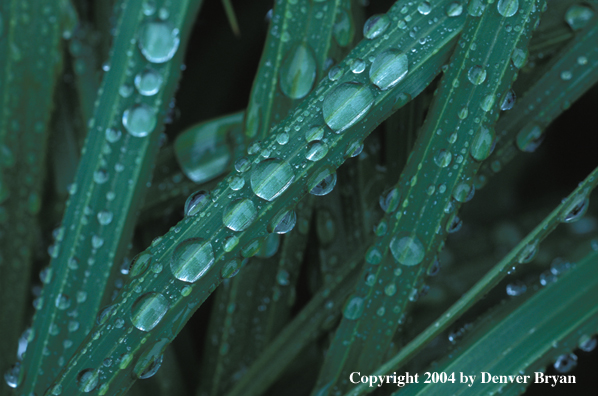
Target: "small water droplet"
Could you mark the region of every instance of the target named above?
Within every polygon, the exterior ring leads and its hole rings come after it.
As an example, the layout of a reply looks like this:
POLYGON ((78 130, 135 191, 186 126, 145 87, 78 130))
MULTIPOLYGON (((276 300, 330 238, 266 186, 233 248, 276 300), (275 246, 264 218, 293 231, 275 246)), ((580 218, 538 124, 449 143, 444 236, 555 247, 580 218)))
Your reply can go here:
POLYGON ((390 18, 385 14, 377 14, 370 17, 365 23, 363 29, 363 36, 367 39, 374 39, 378 37, 384 33, 390 24, 390 18))
POLYGON ((423 15, 427 15, 431 12, 431 8, 430 4, 426 1, 424 1, 420 3, 417 8, 419 13, 423 15))
POLYGON ((355 296, 350 296, 345 304, 343 308, 343 316, 347 319, 351 320, 355 320, 359 318, 363 314, 364 308, 364 302, 363 298, 355 296))
POLYGON ((274 217, 271 223, 271 227, 272 231, 278 234, 285 234, 291 231, 294 227, 297 220, 297 216, 294 210, 288 210, 290 211, 285 211, 279 215, 274 217))
POLYGON ((198 190, 189 196, 186 201, 184 208, 184 212, 186 216, 193 216, 200 212, 201 210, 209 204, 210 200, 210 195, 208 191, 202 190, 198 190))
POLYGON ((532 261, 535 257, 538 250, 537 247, 537 243, 528 243, 522 250, 518 256, 518 262, 521 264, 528 263, 532 261))
POLYGON ((60 310, 64 310, 68 309, 71 305, 71 298, 66 295, 61 293, 56 297, 55 302, 55 306, 60 310))
POLYGON ((132 261, 130 266, 129 273, 131 277, 136 277, 144 273, 147 269, 151 263, 153 257, 151 253, 143 252, 135 257, 132 261))
POLYGON ((174 277, 182 281, 192 283, 196 281, 208 271, 212 266, 215 260, 212 246, 210 242, 199 238, 190 238, 178 244, 173 253, 170 266, 174 277))
POLYGON ((162 84, 163 80, 162 76, 154 69, 149 67, 147 67, 139 72, 134 79, 134 83, 139 93, 144 96, 151 96, 156 94, 159 90, 162 84))
POLYGON ((506 287, 506 291, 508 295, 513 296, 518 296, 526 292, 527 288, 527 286, 522 281, 518 280, 514 281, 516 282, 509 283, 506 287))
POLYGON ((107 128, 105 132, 106 140, 110 142, 110 143, 114 143, 118 141, 121 137, 122 134, 120 130, 118 130, 111 128, 107 128))
POLYGON ((321 141, 313 141, 308 144, 307 149, 305 156, 306 159, 316 162, 324 158, 328 152, 328 145, 321 141))
POLYGON ((582 351, 586 352, 590 352, 594 350, 598 344, 598 340, 596 338, 592 338, 589 336, 585 335, 580 338, 579 343, 579 347, 582 351))
POLYGON ((365 257, 366 262, 373 265, 379 264, 382 260, 382 255, 378 249, 374 246, 371 246, 367 251, 365 257))
POLYGON ((452 195, 455 200, 459 202, 464 203, 470 201, 473 197, 475 192, 475 188, 472 184, 464 183, 458 183, 453 190, 452 195))
POLYGON ((240 173, 243 173, 250 169, 251 165, 251 162, 245 157, 241 157, 235 161, 235 170, 240 173))
POLYGON ((481 66, 477 65, 471 67, 468 72, 468 78, 471 83, 475 85, 479 85, 483 83, 485 81, 486 77, 486 70, 484 70, 481 66))
POLYGON ((483 13, 483 12, 486 7, 484 0, 470 0, 468 6, 468 12, 471 16, 476 17, 480 17, 483 13))
POLYGON ((516 100, 516 96, 514 91, 510 90, 505 93, 501 102, 500 108, 502 111, 506 111, 512 109, 514 105, 516 100))
POLYGON ((94 391, 97 388, 99 379, 99 374, 97 370, 89 369, 85 369, 78 374, 77 379, 77 384, 80 391, 87 393, 94 391))
POLYGON ((527 62, 529 53, 528 53, 527 49, 523 49, 515 48, 512 53, 511 58, 513 64, 516 68, 521 69, 526 63, 527 62))
POLYGON ((97 216, 98 222, 102 225, 107 225, 111 223, 113 218, 113 213, 109 211, 105 210, 101 210, 103 211, 98 212, 97 216))
POLYGON ((233 277, 239 272, 241 265, 239 260, 235 259, 233 259, 225 264, 222 268, 221 271, 221 276, 226 279, 232 278, 233 277))
POLYGON ((456 2, 453 2, 447 6, 446 13, 447 16, 452 17, 456 17, 461 15, 463 11, 463 7, 460 3, 456 2))
POLYGON ((425 248, 417 236, 397 236, 393 237, 390 243, 390 249, 395 260, 401 264, 408 266, 413 266, 421 263, 425 254, 425 248))
POLYGON ((573 370, 577 366, 577 362, 578 358, 573 352, 568 354, 564 354, 559 356, 555 362, 554 367, 556 371, 562 374, 567 373, 573 370))
POLYGON ((316 61, 312 49, 305 43, 301 43, 292 48, 287 56, 281 64, 279 77, 281 89, 283 93, 292 99, 300 99, 306 96, 312 88, 316 77, 316 61))
POLYGON ((449 151, 442 149, 438 151, 438 152, 434 157, 434 161, 436 165, 442 168, 448 167, 451 162, 452 158, 452 154, 449 151))
POLYGON ((288 133, 284 132, 280 132, 276 137, 276 140, 278 144, 283 145, 287 144, 289 140, 289 136, 288 133))
POLYGON ((160 21, 146 21, 140 29, 138 42, 140 50, 147 60, 153 63, 163 63, 169 61, 173 57, 177 50, 180 42, 179 34, 179 30, 172 27, 168 22, 160 21))
POLYGON ((330 81, 336 81, 342 77, 343 73, 342 69, 340 67, 336 66, 330 69, 328 73, 328 77, 330 81))
POLYGON ((379 198, 379 204, 382 210, 387 213, 391 213, 395 211, 399 204, 401 198, 400 196, 400 192, 398 188, 391 188, 382 193, 379 198))
POLYGON ((481 126, 472 141, 470 149, 470 154, 475 160, 480 161, 487 159, 492 152, 494 148, 496 140, 495 135, 494 129, 481 126))
POLYGON ((322 140, 322 139, 324 135, 324 131, 325 127, 323 126, 313 126, 308 130, 306 131, 305 138, 307 142, 311 142, 317 140, 322 140))
POLYGON ((497 5, 497 9, 499 13, 499 14, 505 17, 510 17, 514 15, 518 11, 519 1, 517 0, 499 0, 497 5))
POLYGON ((567 223, 572 223, 577 221, 582 218, 587 211, 589 206, 589 197, 581 195, 573 200, 569 205, 564 208, 560 217, 562 222, 567 223))
POLYGON ((355 34, 355 30, 354 25, 352 22, 352 18, 349 14, 346 9, 341 8, 337 12, 336 20, 333 29, 333 34, 334 38, 341 47, 345 47, 350 44, 353 40, 355 34))
POLYGON ((521 131, 517 134, 516 139, 516 144, 519 149, 524 152, 533 152, 540 146, 544 139, 545 135, 540 127, 536 124, 530 123, 523 127, 521 131))
POLYGON ((314 180, 318 181, 312 184, 313 188, 310 188, 310 194, 318 196, 322 196, 327 194, 331 192, 336 184, 337 178, 336 172, 330 173, 330 170, 325 169, 317 174, 314 180))
POLYGON ((245 179, 243 177, 239 176, 233 176, 229 178, 228 184, 229 186, 232 190, 237 191, 244 187, 245 183, 245 179))
POLYGON ((386 90, 391 88, 398 84, 408 73, 408 56, 396 49, 389 49, 380 53, 374 60, 370 68, 369 77, 372 83, 382 90, 386 90))

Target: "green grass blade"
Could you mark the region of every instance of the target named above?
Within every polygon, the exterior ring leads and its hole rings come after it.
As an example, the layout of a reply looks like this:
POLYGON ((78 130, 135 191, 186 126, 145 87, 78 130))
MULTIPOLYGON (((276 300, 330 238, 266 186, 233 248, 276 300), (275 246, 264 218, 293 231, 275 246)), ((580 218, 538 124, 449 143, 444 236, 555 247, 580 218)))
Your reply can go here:
POLYGON ((497 125, 497 143, 495 151, 482 166, 476 178, 476 187, 482 187, 493 174, 499 171, 520 152, 533 152, 544 139, 544 129, 594 85, 598 82, 598 48, 595 44, 598 39, 598 19, 594 18, 592 23, 575 37, 561 52, 562 55, 555 59, 546 69, 544 74, 526 92, 524 96, 518 102, 513 110, 502 116, 497 125))
MULTIPOLYGON (((508 275, 509 269, 519 264, 524 264, 532 259, 535 255, 541 242, 562 222, 575 212, 575 208, 588 197, 598 184, 598 167, 565 199, 512 250, 466 293, 430 326, 413 340, 398 353, 374 371, 371 375, 384 375, 400 368, 428 343, 444 331, 503 279, 508 275)), ((372 390, 362 384, 351 390, 347 395, 356 396, 371 392, 372 390)))
MULTIPOLYGON (((33 323, 34 339, 23 363, 25 377, 22 392, 43 394, 53 378, 75 351, 75 347, 88 333, 94 324, 106 284, 120 267, 120 263, 128 248, 136 214, 151 175, 151 171, 158 145, 159 132, 155 131, 167 109, 167 103, 174 92, 184 51, 177 48, 179 40, 185 41, 200 1, 181 2, 169 9, 172 18, 158 26, 144 18, 141 0, 125 1, 110 61, 110 68, 103 81, 93 119, 89 123, 89 132, 62 225, 55 244, 49 249, 53 260, 33 323), (134 75, 141 72, 150 64, 146 59, 158 61, 151 66, 161 75, 163 85, 152 95, 133 94, 134 75), (155 47, 138 37, 143 29, 161 28, 168 29, 181 29, 181 37, 176 37, 165 48, 155 47), (142 43, 138 49, 137 39, 142 43)), ((138 89, 147 93, 144 86, 138 89)))
MULTIPOLYGON (((126 284, 104 319, 83 342, 69 363, 58 376, 53 385, 70 394, 78 394, 77 378, 82 371, 90 368, 101 371, 103 389, 127 389, 136 370, 143 370, 151 360, 143 359, 138 366, 135 362, 143 352, 148 356, 158 356, 163 346, 175 337, 194 311, 208 297, 227 274, 238 265, 240 248, 267 236, 267 225, 275 215, 288 208, 314 188, 325 188, 320 182, 345 161, 347 145, 360 141, 395 109, 420 92, 433 80, 448 57, 463 24, 463 18, 443 15, 435 19, 427 15, 413 15, 412 24, 421 27, 415 38, 425 37, 442 25, 445 33, 431 46, 412 52, 421 45, 409 36, 409 32, 394 24, 385 25, 384 35, 375 36, 381 30, 369 31, 369 39, 359 44, 339 66, 340 74, 333 75, 333 80, 323 79, 313 93, 304 100, 293 115, 277 126, 275 130, 260 146, 259 152, 252 151, 248 158, 252 171, 230 176, 214 190, 197 215, 186 218, 146 250, 154 263, 148 271, 140 262, 139 275, 126 284), (306 161, 305 133, 315 125, 324 128, 328 161, 306 161), (288 184, 279 185, 281 179, 263 179, 257 163, 267 153, 279 157, 282 180, 292 177, 288 184), (377 85, 373 86, 368 72, 353 74, 349 65, 355 57, 380 66, 371 78, 377 85), (162 314, 151 326, 151 331, 143 322, 152 318, 144 316, 146 303, 153 305, 162 314), (394 53, 381 53, 392 48, 400 48, 408 55, 409 71, 405 70, 402 56, 394 53), (231 182, 236 186, 237 176, 245 180, 245 188, 235 192, 228 186, 231 182), (101 362, 108 357, 119 364, 102 368, 101 362), (277 140, 279 134, 287 134, 289 139, 283 146, 277 140), (132 326, 131 309, 136 301, 134 319, 138 327, 132 326), (255 196, 254 189, 272 202, 255 196), (363 106, 376 116, 369 118, 363 106), (118 323, 123 323, 123 327, 114 327, 118 323), (338 134, 327 128, 343 132, 338 134), (391 56, 390 65, 385 62, 391 56), (276 198, 270 194, 280 193, 276 198), (252 190, 251 175, 254 179, 252 190)), ((388 17, 393 18, 400 14, 401 3, 390 10, 388 17)))
MULTIPOLYGON (((392 395, 445 395, 449 392, 456 395, 488 395, 501 394, 504 383, 481 383, 481 373, 485 372, 494 375, 517 376, 538 361, 551 359, 576 347, 576 343, 563 348, 562 342, 573 336, 577 342, 576 332, 591 335, 597 331, 598 321, 598 305, 594 304, 598 297, 598 252, 592 252, 583 259, 554 283, 542 289, 519 306, 516 300, 502 307, 487 318, 491 323, 484 323, 461 343, 461 349, 454 357, 438 364, 433 371, 450 373, 452 372, 478 376, 472 386, 457 383, 429 384, 420 383, 411 385, 392 395), (495 354, 495 351, 504 351, 494 359, 484 359, 489 354, 495 354), (560 346, 555 351, 555 344, 560 346)), ((533 373, 525 374, 531 374, 526 383, 533 383, 536 379, 533 373)))
POLYGON ((240 36, 240 30, 236 15, 235 14, 234 9, 231 3, 231 0, 222 0, 222 3, 226 13, 228 21, 235 36, 240 36))
POLYGON ((378 237, 365 256, 367 264, 353 296, 347 303, 342 321, 329 351, 314 392, 317 396, 342 392, 349 385, 349 374, 356 370, 368 373, 381 363, 383 356, 378 352, 387 349, 400 320, 411 301, 415 301, 427 271, 433 262, 456 216, 455 210, 473 194, 472 177, 478 169, 480 162, 489 155, 494 138, 492 129, 498 116, 499 102, 506 94, 517 70, 510 62, 512 50, 526 47, 535 23, 540 21, 536 1, 521 2, 517 15, 503 16, 496 6, 489 6, 481 17, 469 16, 458 47, 450 61, 450 67, 441 81, 428 118, 419 134, 416 149, 411 155, 398 183, 390 194, 395 194, 387 200, 386 216, 382 221, 388 230, 378 237), (515 34, 506 26, 512 23, 522 27, 515 34), (489 98, 491 103, 481 106, 489 98))
POLYGON ((37 232, 37 218, 42 202, 42 190, 49 124, 58 74, 62 67, 61 5, 58 1, 51 4, 41 1, 25 1, 14 0, 0 2, 0 16, 2 23, 0 29, 0 118, 0 305, 2 309, 0 329, 0 369, 3 374, 16 360, 17 341, 25 321, 34 238, 37 232), (33 27, 45 30, 43 35, 34 34, 33 27))

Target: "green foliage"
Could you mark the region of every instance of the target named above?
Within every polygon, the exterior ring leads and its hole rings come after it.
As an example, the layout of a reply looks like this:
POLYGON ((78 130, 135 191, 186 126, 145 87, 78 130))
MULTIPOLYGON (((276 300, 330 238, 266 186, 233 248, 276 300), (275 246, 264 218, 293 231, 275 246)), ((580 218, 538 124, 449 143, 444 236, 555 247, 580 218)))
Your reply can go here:
MULTIPOLYGON (((589 351, 597 331, 596 288, 597 208, 589 199, 598 181, 596 155, 566 155, 597 142, 591 125, 571 124, 571 114, 587 114, 598 98, 597 2, 543 0, 379 1, 367 6, 352 0, 276 0, 263 29, 257 24, 272 2, 165 0, 68 1, 11 0, 0 3, 0 364, 6 380, 1 395, 229 395, 362 395, 376 389, 349 382, 352 371, 374 376, 403 371, 491 372, 502 375, 534 372, 563 359, 578 347, 589 351), (42 288, 33 280, 39 271, 42 288)), ((454 392, 447 387, 418 384, 403 391, 421 394, 454 392)), ((526 386, 493 386, 483 393, 522 394, 526 386)), ((479 393, 481 388, 461 386, 453 391, 479 393)), ((397 387, 387 386, 380 393, 391 395, 397 387)))

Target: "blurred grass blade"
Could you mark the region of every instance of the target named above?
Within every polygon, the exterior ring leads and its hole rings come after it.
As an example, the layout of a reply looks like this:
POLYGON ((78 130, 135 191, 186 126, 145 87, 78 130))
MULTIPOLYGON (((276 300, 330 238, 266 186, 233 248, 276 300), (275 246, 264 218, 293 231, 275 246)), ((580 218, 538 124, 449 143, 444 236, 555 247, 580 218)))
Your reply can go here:
MULTIPOLYGON (((339 66, 332 79, 323 79, 313 92, 298 107, 295 114, 284 120, 259 146, 261 150, 253 150, 239 172, 230 175, 209 194, 209 199, 199 201, 200 207, 195 215, 188 216, 147 249, 134 274, 94 330, 79 346, 78 350, 56 379, 53 385, 70 394, 78 394, 77 378, 86 369, 98 370, 102 377, 100 388, 105 389, 128 389, 138 370, 144 370, 151 361, 176 335, 192 314, 218 286, 224 277, 240 267, 240 250, 268 237, 267 225, 310 191, 316 194, 324 194, 333 188, 334 171, 353 151, 346 151, 354 142, 359 142, 396 109, 418 94, 432 81, 446 61, 463 24, 463 19, 446 16, 435 18, 424 15, 415 15, 412 20, 420 28, 417 37, 425 37, 442 25, 444 34, 432 45, 411 53, 420 43, 397 25, 384 23, 375 25, 374 31, 367 30, 369 39, 360 43, 339 66), (317 158, 309 154, 305 142, 305 134, 315 126, 324 130, 324 149, 317 158), (356 58, 372 63, 373 72, 353 74, 350 66, 356 58), (107 357, 120 364, 107 367, 101 364, 107 357), (143 358, 138 365, 131 362, 142 354, 143 358), (263 159, 266 152, 279 158, 263 159), (244 188, 233 190, 230 185, 237 187, 242 180, 244 188), (369 111, 375 112, 376 118, 366 117, 369 111), (288 134, 288 140, 278 136, 288 134), (402 48, 399 54, 394 48, 402 48)), ((388 19, 399 15, 401 3, 390 10, 388 19)))
POLYGON ((149 180, 158 146, 159 132, 169 99, 173 95, 179 75, 184 50, 178 48, 180 39, 185 42, 201 0, 183 1, 169 9, 171 19, 159 22, 143 18, 143 0, 130 0, 125 2, 112 52, 109 69, 105 75, 83 152, 62 225, 57 233, 56 242, 49 250, 52 259, 50 269, 43 279, 45 286, 38 303, 33 325, 34 337, 23 363, 25 379, 21 392, 43 394, 54 377, 75 351, 74 347, 84 338, 95 323, 106 285, 120 268, 120 263, 128 248, 136 214, 149 180), (170 41, 154 43, 155 33, 170 35, 170 41))
MULTIPOLYGON (((383 356, 379 351, 386 350, 409 304, 417 299, 427 271, 432 266, 445 238, 459 220, 455 213, 458 207, 473 196, 472 178, 481 163, 491 153, 494 137, 493 128, 501 108, 498 104, 507 96, 516 71, 511 62, 511 53, 518 48, 526 48, 533 28, 538 21, 541 4, 534 1, 522 2, 516 16, 496 6, 488 6, 481 16, 473 15, 468 16, 460 42, 450 62, 451 66, 441 81, 429 115, 419 133, 416 149, 412 152, 397 184, 383 199, 386 216, 379 224, 383 229, 365 255, 366 266, 353 296, 348 300, 344 310, 344 316, 330 348, 313 394, 320 396, 347 391, 350 373, 355 371, 370 372, 381 363, 383 356), (517 33, 506 27, 512 23, 522 27, 517 33)), ((446 15, 446 5, 437 2, 437 7, 427 15, 446 15)))
MULTIPOLYGON (((29 291, 29 282, 34 238, 38 232, 36 219, 42 204, 42 190, 49 124, 54 102, 54 95, 58 74, 62 67, 62 13, 64 2, 49 3, 36 0, 25 2, 17 0, 0 2, 0 108, 0 218, 0 304, 2 311, 0 326, 0 369, 3 374, 16 359, 19 334, 24 324, 29 291), (34 33, 33 27, 45 31, 42 35, 34 33)), ((16 380, 11 383, 12 387, 16 386, 16 380)))
POLYGON ((598 82, 598 48, 595 44, 598 40, 598 18, 594 17, 591 23, 582 31, 560 52, 561 56, 557 58, 546 67, 545 72, 526 92, 511 111, 499 119, 497 126, 497 142, 495 151, 482 166, 479 173, 476 177, 476 187, 483 187, 490 176, 499 171, 519 152, 534 152, 545 138, 544 131, 547 126, 567 109, 588 90, 598 82))
MULTIPOLYGON (((531 261, 536 255, 540 244, 560 223, 572 220, 570 216, 576 214, 576 209, 581 202, 585 201, 598 184, 598 168, 595 168, 567 198, 563 199, 561 203, 513 249, 479 281, 432 324, 422 332, 396 355, 370 374, 373 375, 384 375, 400 368, 427 344, 444 331, 503 279, 508 275, 510 269, 520 264, 524 264, 531 261)), ((371 392, 375 388, 368 388, 366 384, 361 384, 350 391, 346 395, 356 396, 371 392)))
POLYGON ((228 21, 233 32, 237 37, 240 36, 240 30, 238 22, 235 13, 234 9, 232 5, 231 0, 222 0, 222 3, 225 10, 228 21))
MULTIPOLYGON (((411 384, 392 395, 445 395, 449 392, 456 395, 488 395, 501 394, 505 383, 481 383, 481 373, 485 372, 493 375, 518 376, 539 360, 554 359, 561 353, 568 353, 577 346, 578 333, 591 335, 597 331, 598 321, 598 307, 595 303, 598 299, 598 252, 593 251, 554 283, 540 290, 517 308, 518 300, 512 300, 485 318, 489 323, 480 323, 478 328, 460 343, 460 348, 454 357, 445 360, 434 366, 433 372, 462 373, 466 375, 478 375, 472 386, 468 386, 461 383, 425 384, 421 381, 417 384, 411 384), (504 351, 493 359, 485 359, 488 354, 496 355, 495 351, 504 351), (570 341, 563 346, 565 340, 570 341)), ((534 373, 527 372, 530 376, 525 383, 534 383, 536 379, 534 373)), ((525 385, 517 385, 521 392, 525 389, 525 385)), ((558 374, 565 374, 562 369, 558 374)))

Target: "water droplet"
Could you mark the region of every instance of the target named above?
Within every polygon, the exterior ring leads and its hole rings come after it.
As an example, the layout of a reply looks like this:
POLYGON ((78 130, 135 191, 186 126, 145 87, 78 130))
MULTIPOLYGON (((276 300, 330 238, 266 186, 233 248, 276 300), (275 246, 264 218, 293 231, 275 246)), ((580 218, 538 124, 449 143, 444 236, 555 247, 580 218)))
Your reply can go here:
POLYGON ((343 73, 342 69, 340 67, 336 66, 330 69, 328 73, 328 77, 330 81, 336 81, 342 77, 343 73))
POLYGON ((250 182, 253 192, 259 197, 268 201, 273 201, 289 187, 295 178, 294 172, 288 163, 277 159, 270 159, 260 162, 251 173, 250 182))
POLYGON ((98 212, 97 216, 98 222, 102 225, 107 225, 111 223, 113 218, 113 213, 109 211, 105 210, 101 210, 103 211, 98 212))
POLYGON ((133 369, 135 376, 140 379, 146 379, 151 377, 157 373, 163 361, 163 353, 169 341, 170 340, 164 338, 159 340, 152 346, 142 353, 133 369))
POLYGON ((395 236, 390 243, 390 249, 395 260, 401 264, 409 266, 413 266, 421 263, 425 254, 425 248, 419 239, 415 236, 395 236))
POLYGON ((97 249, 104 245, 104 239, 101 237, 97 235, 93 235, 91 239, 91 244, 94 249, 97 249))
POLYGON ((359 74, 363 72, 365 70, 366 64, 362 59, 356 58, 358 59, 353 59, 351 63, 351 71, 355 74, 359 74))
POLYGON ((62 386, 61 384, 57 384, 51 388, 51 394, 55 396, 61 395, 62 393, 62 386))
POLYGON ((459 119, 464 120, 468 115, 468 108, 466 107, 462 107, 458 114, 459 119))
POLYGON ((448 167, 451 162, 452 158, 452 154, 449 151, 442 149, 438 151, 438 152, 434 157, 434 161, 436 165, 442 168, 448 167))
POLYGON ((518 280, 517 281, 510 283, 506 286, 506 291, 508 295, 513 296, 518 296, 526 292, 527 288, 525 284, 522 281, 518 280))
POLYGON ((235 191, 237 191, 244 187, 245 183, 245 179, 243 177, 239 176, 233 176, 229 178, 228 184, 231 189, 235 191))
POLYGON ((133 86, 127 84, 123 84, 123 85, 119 87, 119 93, 123 98, 127 98, 130 97, 133 92, 134 89, 133 86))
POLYGON ((224 264, 224 265, 221 270, 221 276, 226 279, 232 278, 233 277, 239 272, 241 265, 239 261, 240 260, 234 259, 224 264))
POLYGON ((110 142, 110 143, 114 143, 118 141, 121 137, 122 134, 120 130, 118 130, 111 128, 107 128, 105 132, 106 140, 110 142))
POLYGON ((78 374, 77 379, 77 384, 80 391, 87 393, 91 392, 96 389, 99 379, 99 374, 97 370, 89 369, 85 369, 78 374))
POLYGON ((106 170, 104 169, 100 169, 96 171, 95 170, 93 177, 94 181, 99 184, 101 184, 105 183, 108 179, 108 174, 106 170))
POLYGON ((279 77, 281 89, 283 93, 292 99, 300 99, 306 96, 312 88, 316 77, 316 61, 312 49, 306 43, 302 43, 292 48, 287 56, 281 64, 279 77))
POLYGON ((516 68, 521 69, 526 63, 527 62, 529 53, 528 53, 527 49, 523 49, 515 48, 512 53, 511 58, 513 64, 516 68))
POLYGON ((459 3, 458 2, 454 2, 447 6, 446 13, 446 15, 450 17, 456 17, 461 15, 463 10, 463 6, 459 3))
POLYGON ((155 111, 152 108, 145 104, 141 103, 142 104, 136 104, 124 111, 122 118, 122 122, 125 128, 132 136, 139 137, 145 137, 155 129, 157 120, 155 111))
POLYGON ((229 204, 225 210, 223 216, 223 222, 225 226, 234 231, 243 231, 250 226, 257 216, 257 211, 253 202, 248 199, 238 199, 229 204))
POLYGON ((138 42, 140 50, 147 60, 154 63, 163 63, 169 61, 173 57, 177 50, 180 42, 179 34, 179 30, 172 27, 168 22, 160 21, 146 21, 140 29, 138 42))
POLYGON ((308 144, 307 149, 305 156, 306 159, 316 162, 324 158, 328 152, 328 145, 321 141, 313 141, 308 144))
POLYGON ((294 210, 290 210, 288 211, 284 211, 280 214, 274 217, 270 224, 270 229, 274 232, 278 234, 285 234, 291 231, 294 227, 297 220, 297 216, 294 210))
POLYGON ((351 320, 355 320, 359 318, 363 314, 364 308, 364 302, 363 298, 355 296, 350 296, 345 304, 343 308, 343 316, 347 319, 351 320))
POLYGON ((202 190, 198 190, 189 196, 186 201, 184 208, 184 212, 186 216, 193 216, 200 212, 201 210, 209 204, 210 200, 210 195, 208 191, 202 190))
POLYGON ((131 277, 136 277, 144 273, 147 269, 151 263, 153 257, 151 253, 143 252, 135 257, 132 261, 130 266, 129 273, 131 277))
POLYGON ((61 293, 56 297, 55 302, 55 306, 60 310, 64 310, 68 309, 71 305, 71 298, 66 295, 61 293))
POLYGON ((284 132, 280 132, 276 137, 276 140, 278 144, 283 145, 287 144, 289 140, 289 136, 288 133, 284 132))
POLYGON ((439 273, 440 269, 440 263, 437 257, 435 259, 432 265, 428 268, 427 272, 428 276, 435 276, 439 273))
POLYGON ((463 223, 461 219, 455 214, 452 214, 447 223, 447 225, 446 229, 449 234, 451 234, 459 231, 462 227, 463 223))
POLYGON ((174 277, 182 281, 192 283, 196 281, 210 269, 215 260, 212 246, 210 242, 199 238, 191 238, 182 242, 175 248, 170 265, 174 277))
POLYGON ((396 49, 389 49, 380 53, 374 60, 370 68, 369 77, 372 83, 382 90, 386 90, 395 86, 405 77, 408 71, 408 56, 396 49))
POLYGON ((373 265, 379 264, 382 260, 382 255, 378 249, 374 246, 371 246, 367 251, 365 257, 366 262, 373 265))
POLYGON ((343 83, 328 94, 323 103, 322 108, 324 119, 327 125, 336 133, 340 133, 347 129, 365 117, 372 106, 374 102, 374 97, 370 88, 358 83, 343 83))
POLYGON ((484 0, 470 0, 468 6, 468 12, 471 16, 476 17, 480 17, 482 14, 486 6, 484 0))
POLYGON ((575 198, 569 205, 564 208, 560 217, 562 222, 567 223, 572 223, 577 221, 582 218, 587 211, 589 206, 589 197, 581 195, 575 198))
POLYGON ((162 84, 163 80, 162 76, 158 72, 152 68, 147 67, 137 74, 134 80, 134 83, 139 93, 144 96, 151 96, 156 94, 159 90, 162 84))
POLYGON ((390 24, 390 18, 385 14, 377 14, 370 17, 365 23, 363 29, 363 36, 367 39, 374 39, 384 33, 390 24))
POLYGON ((236 236, 230 236, 230 237, 225 238, 223 247, 225 252, 231 252, 237 245, 240 239, 236 236))
POLYGON ((516 100, 516 96, 514 91, 510 90, 508 91, 507 91, 503 97, 500 107, 501 111, 506 111, 512 109, 514 105, 516 100))
POLYGON ((505 17, 509 17, 513 16, 517 12, 519 3, 518 0, 499 0, 497 5, 498 13, 505 17))
POLYGON ((480 66, 478 65, 471 67, 468 72, 468 78, 471 83, 475 85, 479 85, 483 83, 485 81, 487 72, 480 66))
POLYGON ((516 144, 518 148, 522 151, 527 152, 533 152, 540 146, 544 139, 545 135, 542 129, 537 125, 532 123, 525 126, 522 129, 516 136, 516 144))
POLYGON ((169 303, 167 298, 160 293, 154 292, 149 292, 139 297, 133 304, 131 310, 131 321, 136 328, 142 331, 148 332, 155 328, 169 309, 169 303))
POLYGON ((518 256, 518 262, 521 264, 528 263, 532 261, 535 257, 538 249, 537 248, 537 244, 535 243, 528 243, 522 250, 518 256))
POLYGON ((556 371, 562 374, 567 373, 573 370, 577 365, 577 361, 578 359, 576 355, 572 353, 564 354, 559 356, 555 362, 554 367, 556 371))
POLYGON ((431 11, 431 7, 430 5, 426 0, 418 5, 418 12, 423 15, 428 15, 431 11))
POLYGON ((582 351, 586 352, 590 352, 594 350, 598 344, 598 342, 596 338, 592 338, 589 336, 585 335, 581 337, 580 338, 579 343, 579 347, 582 351))
POLYGON ((568 8, 565 15, 565 19, 570 28, 575 31, 583 29, 588 23, 594 15, 594 11, 590 8, 584 5, 579 4, 575 4, 568 8))
POLYGON ((379 198, 379 204, 382 210, 387 213, 391 213, 395 211, 399 205, 400 199, 400 193, 398 188, 391 188, 382 193, 379 198))
POLYGON ((142 7, 144 15, 149 16, 153 15, 155 13, 156 9, 156 5, 154 0, 146 0, 142 5, 142 7))
POLYGON ((11 388, 17 388, 20 382, 19 378, 21 375, 21 364, 20 362, 16 362, 12 367, 5 372, 4 377, 6 384, 11 388))
POLYGON ((345 47, 350 44, 353 40, 355 32, 354 26, 351 18, 346 10, 341 8, 337 13, 335 24, 333 27, 333 35, 338 44, 342 47, 345 47))
POLYGON ((274 233, 269 235, 265 238, 266 239, 261 241, 259 248, 256 254, 256 257, 263 258, 269 258, 275 255, 280 245, 280 237, 278 233, 274 233))
POLYGON ((481 109, 487 112, 491 110, 494 105, 495 101, 495 96, 492 94, 488 94, 490 95, 485 96, 480 103, 480 105, 481 109))
POLYGON ((325 169, 316 174, 316 177, 313 179, 318 182, 312 182, 311 185, 314 186, 310 188, 310 194, 318 196, 322 196, 327 194, 331 192, 336 184, 337 178, 336 172, 329 173, 331 170, 325 169))
POLYGON ((475 188, 473 185, 465 183, 459 183, 453 190, 453 198, 457 201, 462 203, 470 201, 473 197, 475 192, 475 188))
POLYGON ((245 157, 241 157, 235 161, 235 170, 240 173, 243 173, 250 169, 251 165, 251 162, 245 157))
POLYGON ((470 154, 475 160, 480 161, 487 159, 492 152, 494 148, 496 142, 494 129, 488 128, 481 126, 472 141, 470 149, 470 154))

